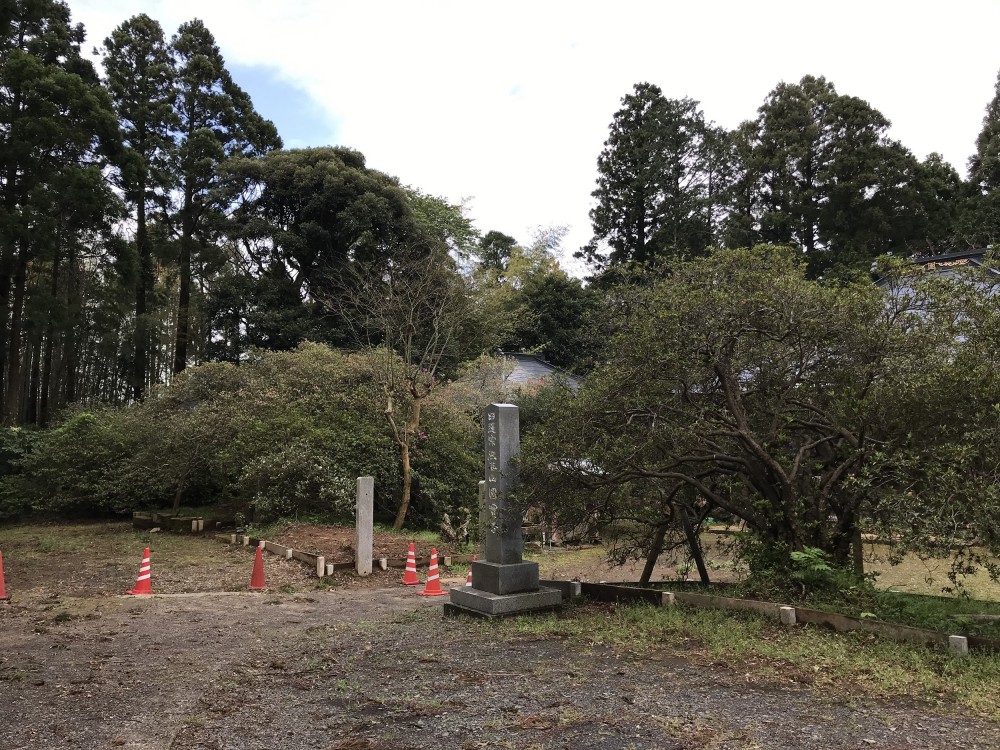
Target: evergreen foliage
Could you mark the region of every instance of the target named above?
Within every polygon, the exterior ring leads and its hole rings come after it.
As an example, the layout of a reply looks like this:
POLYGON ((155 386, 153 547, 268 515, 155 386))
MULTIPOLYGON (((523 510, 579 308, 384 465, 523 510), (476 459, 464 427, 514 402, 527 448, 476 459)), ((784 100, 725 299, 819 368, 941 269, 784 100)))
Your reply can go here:
POLYGON ((712 136, 697 103, 690 99, 677 100, 665 98, 658 86, 640 82, 622 101, 623 107, 615 113, 608 138, 597 162, 599 176, 593 196, 597 202, 591 213, 595 238, 581 254, 599 269, 632 261, 639 264, 700 253, 712 243, 709 200, 712 196, 712 136))
MULTIPOLYGON (((220 503, 260 520, 303 512, 348 517, 353 511, 356 476, 374 475, 378 516, 394 517, 403 485, 397 451, 383 420, 384 398, 369 358, 307 343, 289 352, 256 351, 241 367, 219 362, 189 369, 170 386, 154 388, 144 402, 129 408, 80 408, 55 428, 32 435, 20 430, 5 430, 0 450, 4 472, 0 485, 0 517, 34 510, 62 514, 85 514, 220 503)), ((415 437, 412 459, 414 473, 411 521, 428 525, 473 503, 481 452, 475 424, 484 396, 462 384, 438 389, 415 437)))
POLYGON ((998 555, 996 470, 991 456, 1000 386, 995 367, 996 282, 990 276, 953 282, 921 276, 900 261, 882 266, 892 294, 866 280, 833 284, 808 280, 804 261, 795 250, 761 246, 754 250, 725 250, 675 266, 671 275, 632 292, 644 314, 626 317, 607 349, 607 361, 589 375, 577 397, 569 397, 535 428, 523 447, 525 477, 533 477, 535 494, 554 516, 575 524, 599 516, 629 530, 631 555, 656 557, 668 528, 680 528, 719 514, 746 524, 751 562, 761 568, 788 568, 791 553, 813 548, 829 554, 837 565, 850 566, 862 522, 923 551, 944 537, 960 547, 967 562, 978 543, 998 555))

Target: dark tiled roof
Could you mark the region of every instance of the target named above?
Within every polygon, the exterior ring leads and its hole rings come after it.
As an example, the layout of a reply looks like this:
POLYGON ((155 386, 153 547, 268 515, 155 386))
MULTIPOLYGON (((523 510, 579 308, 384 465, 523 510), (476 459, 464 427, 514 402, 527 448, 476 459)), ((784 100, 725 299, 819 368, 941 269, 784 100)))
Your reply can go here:
MULTIPOLYGON (((961 269, 979 267, 984 264, 986 255, 990 248, 978 248, 937 255, 923 256, 915 256, 910 259, 915 265, 919 265, 926 271, 933 272, 941 276, 952 276, 961 269)), ((881 286, 885 284, 885 278, 876 278, 875 283, 881 286)), ((991 273, 995 274, 998 272, 990 268, 991 273)))
POLYGON ((548 378, 559 377, 564 378, 575 390, 580 386, 577 379, 537 356, 529 354, 501 352, 500 355, 506 359, 514 360, 514 368, 510 375, 506 378, 505 383, 517 387, 522 387, 539 383, 548 378))

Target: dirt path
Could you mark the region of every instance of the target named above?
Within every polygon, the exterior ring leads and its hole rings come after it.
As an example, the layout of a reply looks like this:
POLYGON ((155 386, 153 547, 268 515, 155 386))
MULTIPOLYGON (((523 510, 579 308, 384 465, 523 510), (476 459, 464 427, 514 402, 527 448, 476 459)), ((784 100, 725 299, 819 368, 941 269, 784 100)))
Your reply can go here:
POLYGON ((356 750, 527 748, 677 749, 714 748, 880 748, 884 750, 1000 747, 1000 727, 992 723, 938 715, 920 705, 834 701, 811 689, 764 683, 724 664, 696 664, 687 657, 685 643, 666 643, 644 656, 554 636, 510 636, 492 625, 440 617, 441 598, 418 597, 412 589, 395 588, 284 594, 195 595, 144 599, 66 599, 46 605, 0 607, 0 748, 129 748, 148 750, 304 748, 356 750))

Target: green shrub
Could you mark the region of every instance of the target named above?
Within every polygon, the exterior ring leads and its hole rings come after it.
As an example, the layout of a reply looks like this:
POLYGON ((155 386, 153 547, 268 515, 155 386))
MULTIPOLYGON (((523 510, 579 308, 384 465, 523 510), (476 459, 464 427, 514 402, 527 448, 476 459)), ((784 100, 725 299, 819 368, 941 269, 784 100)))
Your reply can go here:
MULTIPOLYGON (((367 359, 308 342, 290 352, 256 352, 242 365, 211 363, 187 369, 169 386, 154 387, 144 402, 123 409, 87 408, 69 412, 59 426, 35 433, 11 430, 0 433, 0 518, 15 516, 29 509, 64 514, 120 513, 142 508, 202 505, 221 501, 259 522, 287 514, 352 515, 357 476, 374 476, 378 517, 393 518, 398 504, 400 483, 399 449, 389 435, 384 416, 384 395, 367 359)), ((410 521, 435 527, 443 513, 474 506, 482 456, 476 418, 479 406, 465 388, 443 387, 423 413, 427 417, 412 458, 415 481, 410 521)))
POLYGON ((349 518, 353 512, 355 499, 355 480, 337 473, 336 464, 330 456, 305 440, 298 440, 277 451, 255 456, 245 463, 239 481, 241 495, 249 498, 257 519, 293 515, 297 516, 301 513, 327 513, 340 518, 349 518))

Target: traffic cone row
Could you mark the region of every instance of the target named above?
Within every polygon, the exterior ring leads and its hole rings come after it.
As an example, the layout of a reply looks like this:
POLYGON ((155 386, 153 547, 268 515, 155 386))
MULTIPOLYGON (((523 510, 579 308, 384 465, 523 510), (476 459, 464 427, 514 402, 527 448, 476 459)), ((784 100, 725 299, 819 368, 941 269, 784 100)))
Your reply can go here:
MULTIPOLYGON (((151 563, 150 548, 146 547, 144 551, 135 587, 126 593, 130 595, 148 595, 153 593, 151 582, 151 563)), ((447 594, 441 588, 436 548, 432 548, 427 582, 424 589, 417 594, 425 596, 435 596, 447 594)), ((257 547, 249 590, 257 591, 266 589, 263 562, 262 549, 257 547)), ((416 567, 414 543, 411 542, 408 549, 405 573, 402 582, 406 585, 419 585, 416 567)), ((9 603, 9 598, 6 592, 2 553, 0 551, 0 604, 9 603)), ((472 571, 470 566, 466 580, 466 586, 472 586, 472 571)), ((473 561, 477 559, 474 554, 473 561)))
MULTIPOLYGON (((144 551, 135 587, 126 593, 132 595, 148 595, 153 593, 151 583, 151 563, 150 550, 147 546, 144 551)), ((252 592, 266 589, 265 577, 264 575, 262 549, 257 546, 251 581, 249 588, 252 592)), ((4 586, 2 562, 2 555, 0 555, 0 603, 7 599, 4 586)))

